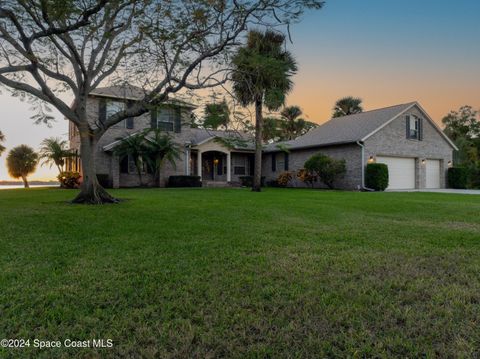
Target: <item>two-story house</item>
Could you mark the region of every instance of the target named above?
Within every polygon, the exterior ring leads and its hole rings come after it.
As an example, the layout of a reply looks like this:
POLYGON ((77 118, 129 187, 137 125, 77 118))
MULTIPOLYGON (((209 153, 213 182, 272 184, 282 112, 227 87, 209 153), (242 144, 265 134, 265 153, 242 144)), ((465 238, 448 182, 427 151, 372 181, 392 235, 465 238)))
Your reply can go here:
MULTIPOLYGON (((177 100, 170 100, 156 109, 137 117, 124 120, 108 129, 99 142, 96 155, 96 161, 97 173, 105 185, 115 188, 139 186, 139 180, 133 158, 125 157, 120 159, 115 153, 115 147, 121 143, 120 139, 151 128, 159 128, 171 135, 181 150, 180 157, 175 166, 166 161, 161 172, 161 183, 163 187, 171 175, 193 175, 200 176, 203 182, 235 183, 240 182, 239 177, 253 174, 253 152, 249 136, 233 131, 217 131, 191 127, 192 112, 196 107, 186 102, 177 100), (219 137, 228 141, 218 141, 219 137), (237 141, 240 136, 242 141, 237 141)), ((143 98, 145 94, 143 90, 132 86, 113 87, 99 88, 91 92, 87 104, 88 119, 94 123, 117 112, 126 106, 143 98)), ((78 131, 74 124, 70 122, 69 127, 70 148, 80 154, 80 143, 78 131)), ((155 182, 153 176, 144 168, 143 185, 154 186, 155 182)), ((69 169, 81 172, 80 159, 69 163, 69 169)))

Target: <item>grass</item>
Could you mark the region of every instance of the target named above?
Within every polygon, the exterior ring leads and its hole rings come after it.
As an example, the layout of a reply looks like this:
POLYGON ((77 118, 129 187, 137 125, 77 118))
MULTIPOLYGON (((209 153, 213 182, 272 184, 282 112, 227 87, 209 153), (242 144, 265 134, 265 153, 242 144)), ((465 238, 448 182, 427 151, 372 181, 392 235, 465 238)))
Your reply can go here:
POLYGON ((113 348, 66 349, 0 349, 0 356, 53 358, 60 357, 170 357, 227 358, 412 357, 472 357, 480 354, 480 197, 429 193, 360 193, 305 190, 269 189, 260 194, 241 189, 115 190, 114 195, 129 199, 120 205, 94 206, 76 206, 65 203, 75 192, 55 189, 0 190, 0 338, 63 340, 113 339, 113 348))

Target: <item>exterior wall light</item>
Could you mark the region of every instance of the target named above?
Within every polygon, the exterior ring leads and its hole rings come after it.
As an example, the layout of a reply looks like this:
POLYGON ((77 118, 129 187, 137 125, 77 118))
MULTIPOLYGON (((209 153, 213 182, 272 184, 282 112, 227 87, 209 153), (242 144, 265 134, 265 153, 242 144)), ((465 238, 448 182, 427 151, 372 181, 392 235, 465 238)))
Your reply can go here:
POLYGON ((372 156, 370 156, 368 160, 368 163, 374 163, 375 161, 374 157, 372 156))
POLYGON ((448 167, 452 167, 453 165, 452 161, 448 161, 448 167))
POLYGON ((422 165, 425 165, 426 163, 426 159, 422 159, 422 165))
POLYGON ((213 163, 214 161, 214 165, 218 165, 219 164, 219 160, 218 159, 214 159, 213 163))

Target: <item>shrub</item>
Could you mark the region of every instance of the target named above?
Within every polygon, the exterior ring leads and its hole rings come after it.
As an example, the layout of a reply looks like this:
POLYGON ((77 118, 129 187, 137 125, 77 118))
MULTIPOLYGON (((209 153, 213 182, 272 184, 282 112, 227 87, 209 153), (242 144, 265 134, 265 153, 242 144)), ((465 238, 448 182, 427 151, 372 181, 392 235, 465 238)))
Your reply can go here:
POLYGON ((344 176, 346 172, 346 165, 345 160, 337 160, 325 155, 319 153, 314 155, 307 160, 304 165, 305 169, 314 174, 317 175, 320 180, 331 189, 335 188, 334 187, 335 181, 344 176))
POLYGON ((71 171, 64 171, 66 172, 62 172, 56 177, 59 181, 62 188, 67 188, 69 189, 78 188, 80 181, 81 176, 79 172, 71 171))
POLYGON ((293 178, 293 173, 291 172, 285 171, 287 172, 282 172, 278 177, 276 181, 277 183, 280 187, 284 187, 288 186, 288 185, 293 178))
POLYGON ((193 176, 179 175, 177 176, 170 176, 168 182, 168 187, 201 187, 202 183, 200 179, 200 176, 193 176))
POLYGON ((109 175, 107 174, 97 174, 97 179, 100 185, 105 188, 109 188, 112 187, 109 175))
MULTIPOLYGON (((253 176, 240 176, 239 179, 241 183, 242 186, 247 187, 252 187, 253 185, 253 176)), ((261 178, 261 186, 264 186, 265 184, 265 178, 263 175, 261 178)))
POLYGON ((366 183, 366 187, 373 189, 377 191, 384 191, 388 187, 389 183, 389 173, 387 164, 377 163, 368 163, 366 169, 365 177, 366 183))
POLYGON ((480 188, 480 163, 471 167, 469 173, 469 179, 468 184, 469 188, 478 189, 480 188))
POLYGON ((467 188, 467 184, 469 175, 469 172, 467 168, 461 167, 450 167, 452 168, 448 168, 448 184, 450 188, 459 189, 463 189, 467 188))
POLYGON ((315 182, 318 180, 318 176, 311 172, 303 168, 299 170, 297 174, 297 178, 304 183, 312 187, 313 187, 315 182))

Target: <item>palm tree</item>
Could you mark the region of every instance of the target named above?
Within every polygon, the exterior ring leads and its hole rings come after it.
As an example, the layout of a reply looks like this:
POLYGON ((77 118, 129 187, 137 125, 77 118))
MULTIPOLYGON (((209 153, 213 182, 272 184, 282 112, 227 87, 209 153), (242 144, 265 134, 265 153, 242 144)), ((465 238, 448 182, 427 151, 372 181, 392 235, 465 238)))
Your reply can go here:
POLYGON ((160 179, 161 169, 165 160, 167 160, 174 167, 176 167, 175 161, 179 159, 180 150, 177 144, 173 141, 172 137, 165 133, 159 129, 153 129, 149 131, 151 135, 147 137, 146 146, 146 156, 147 162, 155 177, 155 181, 160 187, 160 179))
MULTIPOLYGON (((5 137, 3 133, 0 130, 0 142, 4 142, 5 141, 5 137)), ((5 150, 5 147, 0 144, 0 157, 5 150)))
POLYGON ((306 133, 311 129, 317 126, 315 123, 299 118, 302 114, 302 110, 297 106, 290 106, 284 108, 281 113, 282 120, 281 123, 281 140, 292 140, 306 133))
POLYGON ((232 78, 233 84, 233 91, 242 106, 255 105, 255 156, 254 177, 252 191, 261 191, 261 178, 263 131, 263 106, 272 111, 278 110, 284 104, 286 95, 294 87, 290 77, 297 71, 297 66, 292 54, 284 49, 285 35, 269 30, 262 32, 253 30, 248 33, 246 45, 240 48, 232 60, 233 70, 232 78))
POLYGON ((362 99, 349 96, 338 100, 335 104, 335 106, 333 109, 333 118, 345 116, 359 113, 363 112, 362 99))
POLYGON ((211 129, 216 130, 221 126, 226 130, 230 121, 230 111, 227 103, 225 99, 219 103, 211 103, 205 105, 204 114, 204 118, 203 127, 207 129, 211 129))
POLYGON ((74 153, 68 149, 68 142, 59 138, 50 137, 42 141, 41 146, 39 153, 39 157, 42 161, 42 166, 46 164, 50 164, 50 168, 55 164, 60 174, 64 171, 65 159, 74 156, 74 153))
POLYGON ((116 139, 122 142, 115 148, 114 153, 121 158, 130 156, 133 158, 137 172, 139 180, 139 185, 142 186, 143 185, 142 176, 143 169, 143 165, 146 159, 146 153, 147 149, 146 146, 144 133, 139 133, 123 138, 116 139))
POLYGON ((30 147, 26 145, 20 145, 20 146, 13 148, 9 153, 6 159, 7 168, 9 173, 11 177, 16 178, 22 178, 25 188, 30 188, 27 180, 27 176, 35 171, 37 166, 39 157, 37 153, 30 147))

